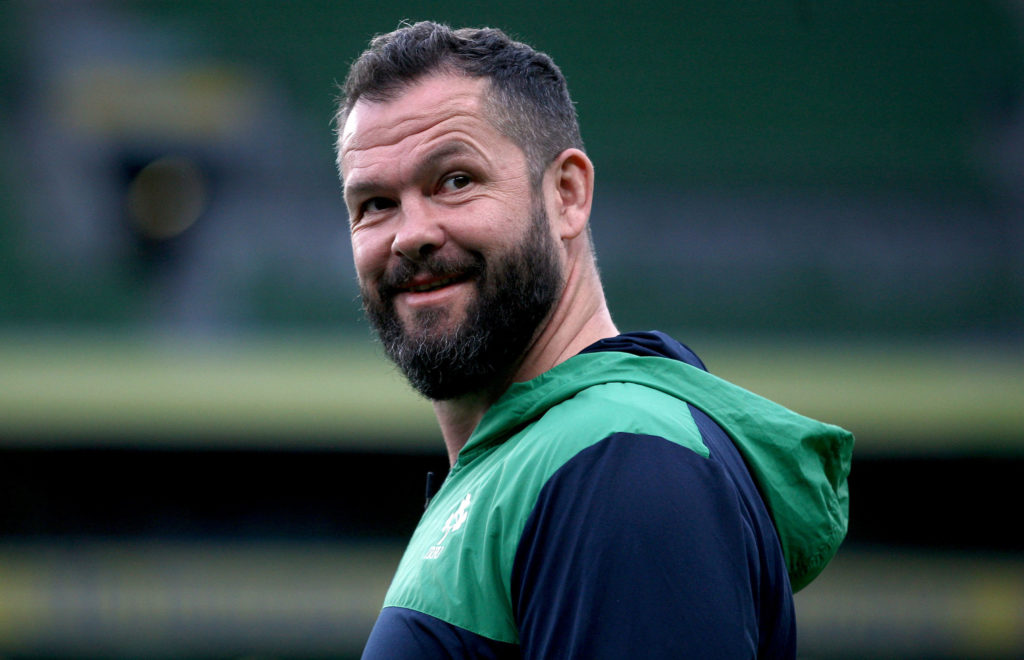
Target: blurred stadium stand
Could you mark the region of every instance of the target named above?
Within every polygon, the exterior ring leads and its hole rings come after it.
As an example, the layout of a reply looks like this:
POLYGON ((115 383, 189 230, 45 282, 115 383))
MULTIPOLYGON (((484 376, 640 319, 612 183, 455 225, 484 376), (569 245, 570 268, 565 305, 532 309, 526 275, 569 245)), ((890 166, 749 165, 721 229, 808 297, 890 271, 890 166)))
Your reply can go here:
POLYGON ((831 567, 798 598, 803 658, 1015 658, 1024 655, 1024 550, 1015 523, 1024 458, 1024 11, 1021 2, 775 2, 712 5, 695 2, 592 2, 474 8, 446 0, 427 11, 416 1, 76 2, 8 0, 0 12, 0 657, 357 657, 422 501, 424 474, 446 462, 432 415, 380 358, 361 320, 330 140, 335 84, 371 35, 420 18, 499 26, 551 53, 568 77, 599 178, 593 226, 613 313, 623 329, 666 328, 691 345, 715 372, 802 412, 844 425, 856 433, 850 538, 831 567))

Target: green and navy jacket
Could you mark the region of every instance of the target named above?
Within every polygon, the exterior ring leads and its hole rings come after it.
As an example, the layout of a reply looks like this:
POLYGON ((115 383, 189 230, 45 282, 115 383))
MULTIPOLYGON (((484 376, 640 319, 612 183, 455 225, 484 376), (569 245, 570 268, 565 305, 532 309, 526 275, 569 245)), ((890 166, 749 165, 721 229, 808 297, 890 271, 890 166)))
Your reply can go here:
POLYGON ((401 561, 363 655, 364 659, 485 658, 794 658, 797 650, 792 593, 812 580, 830 560, 846 533, 852 436, 840 428, 808 419, 709 374, 690 350, 662 333, 631 333, 600 342, 531 381, 514 384, 485 414, 424 514, 401 561))

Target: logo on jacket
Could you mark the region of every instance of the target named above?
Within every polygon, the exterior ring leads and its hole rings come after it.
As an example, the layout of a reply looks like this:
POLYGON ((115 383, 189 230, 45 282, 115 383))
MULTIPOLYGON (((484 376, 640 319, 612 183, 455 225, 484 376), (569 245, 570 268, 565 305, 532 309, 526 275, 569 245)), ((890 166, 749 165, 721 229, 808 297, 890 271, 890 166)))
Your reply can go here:
POLYGON ((442 537, 433 545, 428 550, 424 557, 426 559, 434 559, 438 557, 445 548, 445 542, 450 534, 459 530, 465 523, 468 518, 468 512, 471 502, 472 493, 467 493, 460 503, 457 508, 447 519, 442 529, 442 537))

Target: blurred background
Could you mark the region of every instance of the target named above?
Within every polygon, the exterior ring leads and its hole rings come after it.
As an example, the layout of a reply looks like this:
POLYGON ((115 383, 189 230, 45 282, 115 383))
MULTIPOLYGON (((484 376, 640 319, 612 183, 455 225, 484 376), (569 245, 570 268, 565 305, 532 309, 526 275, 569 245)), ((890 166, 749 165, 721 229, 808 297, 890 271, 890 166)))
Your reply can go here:
POLYGON ((593 229, 613 313, 622 330, 663 328, 693 347, 712 371, 806 414, 846 426, 857 435, 849 538, 830 568, 797 598, 802 658, 1007 658, 1024 656, 1024 546, 1020 532, 1024 448, 1024 3, 1007 1, 857 2, 846 1, 500 3, 368 1, 69 2, 6 0, 0 4, 0 657, 357 657, 422 504, 425 473, 447 464, 431 410, 382 359, 359 312, 344 209, 333 163, 331 121, 338 83, 373 34, 392 30, 402 19, 496 26, 552 55, 567 76, 598 178, 593 229))

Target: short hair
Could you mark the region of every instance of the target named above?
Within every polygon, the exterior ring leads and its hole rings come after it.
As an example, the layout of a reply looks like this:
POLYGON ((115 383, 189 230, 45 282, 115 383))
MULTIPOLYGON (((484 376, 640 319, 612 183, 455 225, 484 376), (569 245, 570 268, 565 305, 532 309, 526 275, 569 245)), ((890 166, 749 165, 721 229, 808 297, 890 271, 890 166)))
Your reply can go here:
POLYGON ((495 128, 524 151, 534 185, 538 184, 547 166, 566 148, 583 148, 576 112, 563 74, 550 57, 494 28, 466 28, 454 30, 446 25, 426 21, 403 26, 392 32, 374 37, 368 47, 352 65, 344 84, 335 123, 339 135, 354 105, 361 98, 374 102, 385 102, 395 99, 410 85, 427 75, 447 72, 489 79, 490 87, 485 99, 485 112, 495 128))

